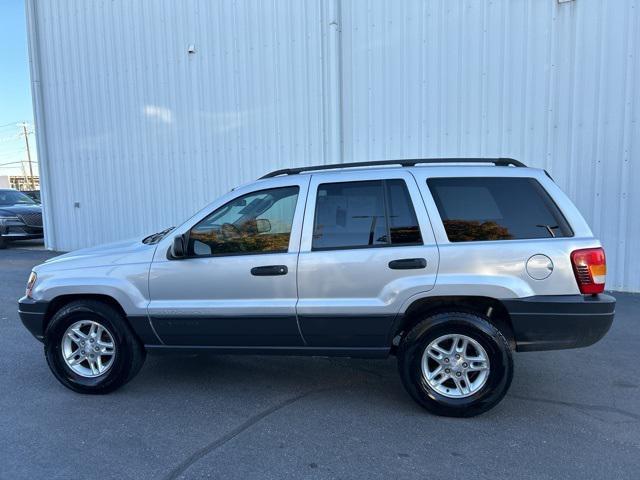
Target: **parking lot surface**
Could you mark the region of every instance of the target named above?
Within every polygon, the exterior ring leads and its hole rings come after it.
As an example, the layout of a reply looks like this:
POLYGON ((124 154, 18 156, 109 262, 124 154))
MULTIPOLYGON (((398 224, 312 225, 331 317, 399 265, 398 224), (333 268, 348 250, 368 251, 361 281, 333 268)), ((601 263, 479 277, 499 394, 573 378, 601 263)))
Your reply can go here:
POLYGON ((30 268, 55 254, 25 246, 0 250, 0 479, 62 478, 139 479, 206 478, 244 479, 323 478, 410 479, 469 478, 638 478, 640 467, 640 295, 615 294, 618 299, 616 320, 609 334, 595 346, 577 350, 515 354, 515 377, 510 392, 499 406, 482 416, 470 419, 439 418, 428 414, 410 399, 401 386, 394 357, 384 361, 290 357, 192 356, 148 357, 141 373, 121 390, 106 396, 83 396, 65 389, 50 374, 40 345, 19 322, 16 300, 22 295, 30 268))

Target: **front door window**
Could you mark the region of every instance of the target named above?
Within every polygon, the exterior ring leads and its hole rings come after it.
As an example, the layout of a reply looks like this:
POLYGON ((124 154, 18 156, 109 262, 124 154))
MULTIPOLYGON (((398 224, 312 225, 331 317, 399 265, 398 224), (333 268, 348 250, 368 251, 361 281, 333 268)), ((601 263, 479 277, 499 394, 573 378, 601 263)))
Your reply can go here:
POLYGON ((247 254, 280 253, 287 252, 299 190, 296 185, 253 192, 235 199, 219 208, 191 229, 188 239, 188 256, 217 256, 247 254))

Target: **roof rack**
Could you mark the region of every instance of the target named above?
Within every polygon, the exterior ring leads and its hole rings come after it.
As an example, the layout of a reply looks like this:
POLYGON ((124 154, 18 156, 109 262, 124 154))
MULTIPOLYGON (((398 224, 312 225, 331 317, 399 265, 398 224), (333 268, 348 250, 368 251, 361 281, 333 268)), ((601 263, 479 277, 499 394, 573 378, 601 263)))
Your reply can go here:
POLYGON ((415 159, 374 161, 331 164, 277 170, 260 177, 262 179, 270 178, 282 175, 293 175, 308 171, 316 171, 337 169, 363 167, 390 165, 398 165, 404 167, 412 167, 419 164, 435 164, 458 163, 492 163, 496 166, 503 166, 526 167, 523 163, 514 159, 506 158, 433 158, 429 159, 415 159))

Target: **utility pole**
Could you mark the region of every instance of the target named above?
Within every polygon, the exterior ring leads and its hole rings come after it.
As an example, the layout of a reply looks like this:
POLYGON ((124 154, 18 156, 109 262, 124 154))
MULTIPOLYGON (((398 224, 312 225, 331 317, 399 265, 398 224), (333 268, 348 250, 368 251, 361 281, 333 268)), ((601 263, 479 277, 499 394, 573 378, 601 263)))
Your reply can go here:
POLYGON ((28 138, 27 124, 22 122, 23 134, 25 139, 27 158, 28 163, 29 167, 30 182, 32 190, 35 190, 35 184, 33 174, 32 163, 28 138))

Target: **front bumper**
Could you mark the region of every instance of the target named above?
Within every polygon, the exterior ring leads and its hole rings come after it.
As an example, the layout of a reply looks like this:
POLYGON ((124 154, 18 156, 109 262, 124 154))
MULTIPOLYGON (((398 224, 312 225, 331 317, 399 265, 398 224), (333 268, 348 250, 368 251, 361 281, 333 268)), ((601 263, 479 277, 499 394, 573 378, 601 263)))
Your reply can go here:
POLYGON ((19 301, 19 310, 18 312, 21 320, 25 327, 33 334, 35 338, 42 342, 44 338, 44 322, 48 306, 48 302, 39 302, 27 297, 22 297, 19 301))
POLYGON ((13 221, 15 222, 0 224, 0 237, 10 240, 22 240, 43 238, 44 234, 42 227, 34 226, 30 226, 20 221, 13 221))
POLYGON ((576 348, 592 345, 605 336, 612 324, 615 312, 615 298, 605 293, 593 296, 573 295, 545 296, 536 296, 518 299, 502 300, 510 316, 515 337, 516 351, 534 351, 576 348))

